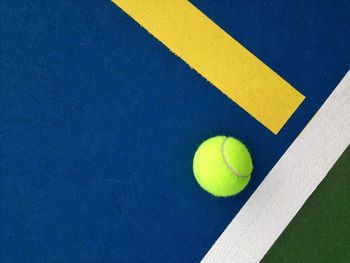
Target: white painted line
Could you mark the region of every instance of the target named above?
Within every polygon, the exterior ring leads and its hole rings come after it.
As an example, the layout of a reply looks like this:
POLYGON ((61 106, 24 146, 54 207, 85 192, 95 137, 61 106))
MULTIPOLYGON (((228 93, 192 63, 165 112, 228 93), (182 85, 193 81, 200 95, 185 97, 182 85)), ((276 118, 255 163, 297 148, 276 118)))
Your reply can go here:
POLYGON ((350 70, 318 112, 277 163, 268 175, 216 242, 203 259, 201 263, 255 263, 260 261, 302 206, 326 175, 350 143, 350 70))

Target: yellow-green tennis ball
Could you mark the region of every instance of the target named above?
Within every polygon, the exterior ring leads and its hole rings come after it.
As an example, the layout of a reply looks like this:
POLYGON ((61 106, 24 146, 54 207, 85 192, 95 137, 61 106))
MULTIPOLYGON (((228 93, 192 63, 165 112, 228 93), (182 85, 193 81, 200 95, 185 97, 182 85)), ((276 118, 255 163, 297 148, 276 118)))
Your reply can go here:
POLYGON ((193 169, 195 177, 200 186, 207 191, 215 196, 224 197, 235 195, 244 189, 249 182, 253 168, 251 156, 245 145, 236 139, 231 137, 220 136, 216 136, 205 141, 201 144, 195 154, 193 162, 193 169))

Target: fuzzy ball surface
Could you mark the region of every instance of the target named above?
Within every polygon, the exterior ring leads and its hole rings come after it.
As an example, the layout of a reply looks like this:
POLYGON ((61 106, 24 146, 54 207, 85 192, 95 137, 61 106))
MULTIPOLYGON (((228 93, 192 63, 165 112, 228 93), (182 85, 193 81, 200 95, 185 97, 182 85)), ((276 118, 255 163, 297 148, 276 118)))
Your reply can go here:
POLYGON ((238 140, 232 137, 220 136, 216 136, 205 141, 200 145, 195 154, 193 161, 193 171, 198 184, 205 190, 215 196, 222 197, 226 197, 235 195, 243 190, 249 182, 253 168, 252 158, 248 150, 244 144, 238 140))

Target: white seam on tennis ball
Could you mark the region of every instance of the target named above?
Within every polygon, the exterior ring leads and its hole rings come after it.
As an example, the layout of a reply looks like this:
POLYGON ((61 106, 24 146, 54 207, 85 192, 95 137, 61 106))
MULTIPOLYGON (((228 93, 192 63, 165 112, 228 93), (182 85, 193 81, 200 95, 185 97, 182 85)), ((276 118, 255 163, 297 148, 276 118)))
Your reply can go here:
POLYGON ((226 157, 224 149, 225 147, 226 141, 231 137, 225 137, 225 138, 222 143, 221 150, 221 151, 223 158, 224 162, 229 170, 235 175, 239 177, 249 177, 249 174, 248 176, 240 174, 236 169, 234 169, 228 161, 226 157))
POLYGON ((200 263, 243 263, 260 262, 264 256, 291 221, 334 164, 349 145, 350 141, 350 121, 348 117, 350 113, 350 70, 345 76, 315 115, 268 174, 231 222, 200 263))

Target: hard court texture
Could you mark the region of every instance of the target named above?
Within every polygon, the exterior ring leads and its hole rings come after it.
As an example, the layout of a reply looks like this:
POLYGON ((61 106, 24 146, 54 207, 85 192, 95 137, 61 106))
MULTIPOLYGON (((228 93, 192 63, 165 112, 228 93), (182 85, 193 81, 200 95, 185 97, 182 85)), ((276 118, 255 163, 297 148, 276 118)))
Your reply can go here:
POLYGON ((332 262, 343 263, 349 262, 350 258, 350 204, 349 206, 350 194, 349 188, 350 182, 350 148, 349 146, 316 190, 311 196, 264 258, 261 263, 292 263, 296 262, 305 263, 328 263, 332 262))

